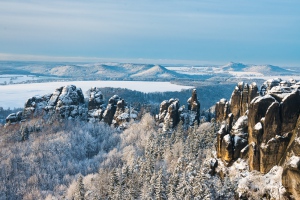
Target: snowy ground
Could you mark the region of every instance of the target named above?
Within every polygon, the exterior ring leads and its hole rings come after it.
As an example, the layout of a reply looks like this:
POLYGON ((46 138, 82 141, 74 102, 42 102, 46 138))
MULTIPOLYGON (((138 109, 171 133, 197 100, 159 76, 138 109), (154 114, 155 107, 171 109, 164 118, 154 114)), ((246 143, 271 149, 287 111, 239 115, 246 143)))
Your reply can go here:
POLYGON ((57 79, 54 77, 42 76, 26 75, 20 75, 10 74, 6 74, 4 75, 0 75, 0 85, 4 84, 19 83, 23 82, 36 80, 49 79, 57 79))
MULTIPOLYGON (((233 76, 237 78, 250 79, 259 79, 266 80, 280 77, 284 80, 288 80, 292 78, 296 80, 300 80, 300 76, 298 75, 283 75, 279 76, 279 75, 274 76, 270 75, 271 76, 266 76, 262 73, 253 71, 225 71, 222 69, 218 67, 165 67, 168 69, 176 72, 181 74, 196 75, 214 75, 218 76, 220 74, 228 74, 233 76)), ((290 71, 294 71, 296 70, 292 70, 290 71)))
POLYGON ((151 92, 181 91, 183 89, 189 89, 193 87, 189 86, 183 86, 172 84, 168 82, 156 82, 134 81, 73 81, 69 82, 54 82, 42 83, 20 84, 4 85, 0 85, 0 107, 6 108, 16 108, 23 107, 26 100, 31 97, 38 95, 42 95, 54 92, 55 89, 61 86, 70 85, 72 84, 76 86, 81 88, 84 93, 92 87, 104 87, 125 88, 129 89, 148 93, 151 92))

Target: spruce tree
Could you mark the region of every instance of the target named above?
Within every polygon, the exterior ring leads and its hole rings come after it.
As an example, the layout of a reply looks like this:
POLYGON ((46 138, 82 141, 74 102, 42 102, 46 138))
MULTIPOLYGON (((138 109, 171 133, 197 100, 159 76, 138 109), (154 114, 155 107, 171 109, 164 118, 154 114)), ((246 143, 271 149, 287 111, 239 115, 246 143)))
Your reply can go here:
POLYGON ((74 196, 74 200, 84 200, 85 191, 84 188, 83 179, 81 175, 80 175, 77 180, 76 188, 74 196))
POLYGON ((158 172, 158 174, 156 180, 155 191, 156 195, 155 195, 157 200, 163 200, 167 199, 166 190, 166 182, 165 182, 162 169, 161 168, 158 172))

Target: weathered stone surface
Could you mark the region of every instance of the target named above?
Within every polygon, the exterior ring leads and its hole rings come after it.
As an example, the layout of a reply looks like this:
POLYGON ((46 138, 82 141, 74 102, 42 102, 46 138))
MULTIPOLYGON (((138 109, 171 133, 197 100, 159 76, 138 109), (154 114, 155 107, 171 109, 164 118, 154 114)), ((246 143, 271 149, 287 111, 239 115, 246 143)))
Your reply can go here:
POLYGON ((259 171, 260 169, 260 153, 258 145, 254 142, 250 142, 252 143, 249 143, 249 149, 248 153, 249 161, 249 167, 250 171, 255 170, 259 171))
POLYGON ((294 138, 300 137, 299 130, 296 135, 295 130, 300 128, 300 122, 298 123, 300 108, 300 87, 296 87, 298 83, 294 80, 288 81, 283 81, 279 79, 271 79, 265 82, 261 88, 261 96, 258 96, 258 88, 255 83, 249 84, 242 82, 238 83, 233 92, 230 101, 230 109, 225 111, 225 105, 228 101, 222 100, 216 104, 216 118, 220 122, 225 120, 226 126, 222 127, 217 136, 217 156, 228 162, 230 154, 232 158, 234 160, 240 157, 248 157, 250 170, 257 170, 263 173, 267 173, 274 165, 282 164, 288 155, 300 155, 300 139, 293 142, 294 138), (223 140, 222 136, 231 138, 231 142, 223 140), (230 111, 234 117, 234 121, 230 119, 228 114, 230 111), (230 146, 232 147, 232 151, 228 148, 230 146), (230 130, 230 135, 227 131, 230 130), (226 115, 223 114, 227 111, 226 115))
POLYGON ((168 108, 170 104, 168 100, 164 100, 160 105, 160 111, 158 115, 158 120, 160 123, 164 122, 164 119, 167 114, 168 110, 168 108))
POLYGON ((278 102, 273 102, 269 107, 266 113, 263 125, 264 126, 263 130, 264 129, 262 137, 262 142, 266 142, 270 140, 272 138, 276 136, 276 134, 279 134, 281 129, 280 112, 280 106, 278 102))
POLYGON ((271 138, 267 143, 262 143, 260 146, 260 172, 265 173, 266 173, 274 166, 278 164, 282 157, 289 143, 291 138, 291 134, 287 134, 283 136, 280 136, 276 135, 275 138, 271 138))
POLYGON ((266 95, 262 97, 257 97, 252 100, 249 106, 248 120, 248 124, 249 142, 250 143, 254 142, 257 143, 257 139, 254 137, 253 136, 253 130, 255 125, 259 122, 260 122, 263 117, 265 117, 265 115, 270 105, 276 101, 273 97, 269 95, 266 95))
POLYGON ((241 107, 240 114, 243 115, 244 115, 244 114, 248 109, 248 103, 249 91, 249 87, 247 83, 245 83, 242 91, 241 107))
POLYGON ((173 99, 169 100, 170 105, 168 106, 167 113, 164 119, 165 126, 166 125, 166 123, 169 128, 174 128, 178 123, 180 118, 179 109, 180 107, 179 100, 176 100, 173 99))
POLYGON ((117 108, 117 103, 122 99, 117 95, 112 96, 109 100, 108 103, 108 104, 105 111, 104 110, 103 117, 103 121, 108 124, 111 125, 114 118, 115 113, 117 108))
POLYGON ((6 119, 6 123, 12 123, 16 122, 21 121, 22 117, 22 112, 16 112, 18 113, 13 113, 7 116, 6 119))
POLYGON ((249 147, 248 143, 240 152, 240 156, 239 157, 243 159, 247 159, 248 157, 249 147))
POLYGON ((235 160, 239 158, 240 158, 240 156, 242 149, 244 149, 248 144, 247 137, 246 137, 247 134, 244 135, 246 136, 235 135, 233 137, 233 148, 234 146, 233 153, 233 159, 235 160))
POLYGON ((248 122, 248 118, 245 114, 245 116, 241 116, 234 125, 231 130, 230 134, 233 140, 233 159, 235 159, 239 158, 241 150, 248 144, 248 122))
POLYGON ((103 95, 100 89, 101 88, 94 87, 92 88, 88 91, 89 95, 88 108, 90 110, 97 109, 101 108, 104 103, 103 99, 103 95))
POLYGON ((253 100, 253 99, 259 95, 258 92, 258 88, 256 83, 254 82, 249 85, 249 89, 248 104, 253 100))
POLYGON ((239 117, 241 113, 240 114, 241 110, 241 91, 238 86, 236 86, 231 96, 230 102, 231 100, 230 106, 230 110, 233 115, 235 120, 237 120, 239 117))
POLYGON ((33 97, 27 100, 21 117, 16 116, 16 114, 13 114, 8 117, 7 122, 12 121, 19 121, 30 117, 44 112, 44 114, 51 115, 55 114, 58 119, 74 119, 87 120, 90 122, 98 122, 103 121, 109 124, 109 125, 113 123, 116 126, 123 126, 124 122, 128 122, 131 118, 135 119, 137 116, 137 112, 133 109, 128 109, 124 100, 118 96, 115 95, 109 99, 108 106, 106 107, 103 100, 103 96, 99 88, 94 87, 87 91, 88 96, 88 100, 85 102, 84 96, 81 89, 73 85, 67 85, 69 86, 60 87, 55 90, 52 94, 48 94, 40 97, 38 96, 33 97))
POLYGON ((220 129, 217 134, 217 157, 220 158, 222 157, 222 141, 224 136, 228 134, 228 132, 226 124, 224 124, 226 123, 222 124, 220 129))
POLYGON ((218 102, 217 103, 215 109, 216 116, 216 120, 217 122, 221 122, 226 119, 229 113, 229 109, 228 102, 227 100, 223 98, 224 99, 222 99, 218 102))
POLYGON ((280 130, 284 133, 289 132, 293 130, 296 124, 300 111, 300 97, 299 90, 297 90, 293 92, 285 97, 282 102, 280 108, 281 117, 282 121, 282 130, 280 130))
POLYGON ((222 152, 221 159, 226 162, 230 162, 232 160, 233 156, 233 145, 232 143, 230 134, 228 134, 224 136, 222 141, 222 145, 220 146, 222 146, 221 151, 222 152))
POLYGON ((196 89, 193 89, 192 92, 192 96, 187 100, 188 106, 188 111, 194 115, 194 120, 193 118, 190 122, 190 125, 192 125, 196 122, 197 122, 199 126, 200 120, 200 102, 199 102, 197 97, 197 93, 196 89))
POLYGON ((293 195, 294 199, 300 199, 300 157, 296 156, 292 156, 287 162, 287 163, 284 167, 282 175, 282 184, 286 189, 289 194, 293 195))
POLYGON ((60 87, 56 89, 53 93, 49 101, 48 102, 48 106, 56 106, 58 99, 59 95, 61 94, 63 87, 60 87))
POLYGON ((227 115, 230 111, 233 114, 234 118, 234 120, 237 120, 240 116, 245 115, 248 109, 248 107, 250 103, 254 98, 258 96, 258 92, 257 94, 258 89, 256 83, 254 82, 249 85, 248 84, 243 82, 239 82, 237 86, 234 89, 231 95, 229 109, 227 115))
POLYGON ((170 130, 168 129, 173 128, 180 122, 178 121, 182 120, 186 122, 188 121, 188 116, 185 117, 181 116, 180 116, 184 109, 183 108, 180 108, 180 104, 178 99, 174 99, 172 98, 169 100, 164 100, 160 105, 160 111, 158 115, 156 116, 156 120, 160 123, 164 124, 163 125, 164 130, 170 130))
POLYGON ((195 88, 193 91, 192 89, 192 95, 187 101, 187 105, 188 109, 186 111, 184 107, 185 106, 180 106, 179 100, 177 99, 164 100, 160 105, 160 110, 158 114, 156 115, 156 119, 157 121, 163 129, 164 131, 168 131, 168 130, 173 128, 180 122, 178 121, 182 121, 183 127, 186 128, 190 126, 194 126, 195 123, 199 124, 200 122, 200 103, 198 99, 197 98, 197 92, 195 88))
POLYGON ((87 94, 89 94, 88 105, 88 120, 91 121, 101 121, 103 117, 103 114, 105 110, 105 106, 102 93, 100 89, 101 88, 99 88, 94 87, 89 90, 88 90, 87 94))

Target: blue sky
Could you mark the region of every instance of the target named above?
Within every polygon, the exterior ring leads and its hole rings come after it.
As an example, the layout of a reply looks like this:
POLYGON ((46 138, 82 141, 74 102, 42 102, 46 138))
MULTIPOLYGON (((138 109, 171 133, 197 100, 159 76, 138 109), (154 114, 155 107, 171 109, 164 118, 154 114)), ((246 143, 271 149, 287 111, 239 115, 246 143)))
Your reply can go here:
POLYGON ((27 1, 16 0, 14 1, 0 1, 0 60, 10 59, 23 60, 60 60, 71 61, 79 60, 102 61, 135 60, 155 62, 163 61, 178 62, 192 62, 218 64, 231 61, 258 64, 300 65, 300 0, 294 0, 171 0, 111 0, 105 1, 99 0, 81 1, 77 0, 27 1))

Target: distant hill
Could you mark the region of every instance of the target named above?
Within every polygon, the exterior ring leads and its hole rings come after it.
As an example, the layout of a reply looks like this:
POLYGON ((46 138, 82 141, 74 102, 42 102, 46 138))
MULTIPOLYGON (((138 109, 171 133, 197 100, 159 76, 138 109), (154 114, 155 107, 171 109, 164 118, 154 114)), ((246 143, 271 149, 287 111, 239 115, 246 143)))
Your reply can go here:
POLYGON ((184 76, 181 74, 179 76, 179 74, 173 71, 171 71, 159 65, 154 65, 156 66, 153 66, 148 69, 142 71, 135 74, 132 74, 131 77, 139 77, 156 78, 175 78, 180 76, 184 76))
POLYGON ((164 79, 168 80, 178 78, 186 78, 188 75, 181 74, 174 71, 169 70, 164 67, 159 65, 141 64, 127 64, 117 63, 96 63, 84 64, 80 63, 76 64, 70 63, 52 63, 30 62, 10 62, 2 62, 0 65, 0 74, 20 74, 31 75, 29 74, 40 75, 52 76, 61 77, 66 77, 78 79, 78 78, 85 79, 109 79, 132 80, 139 80, 160 79, 164 79))
POLYGON ((241 63, 237 63, 231 62, 223 66, 221 66, 221 70, 222 69, 225 71, 241 71, 248 67, 247 65, 241 63))
POLYGON ((290 75, 295 74, 295 72, 290 70, 285 69, 277 66, 269 65, 248 65, 241 63, 237 63, 231 62, 223 66, 221 66, 221 69, 225 71, 245 72, 253 72, 260 73, 264 75, 290 75))

